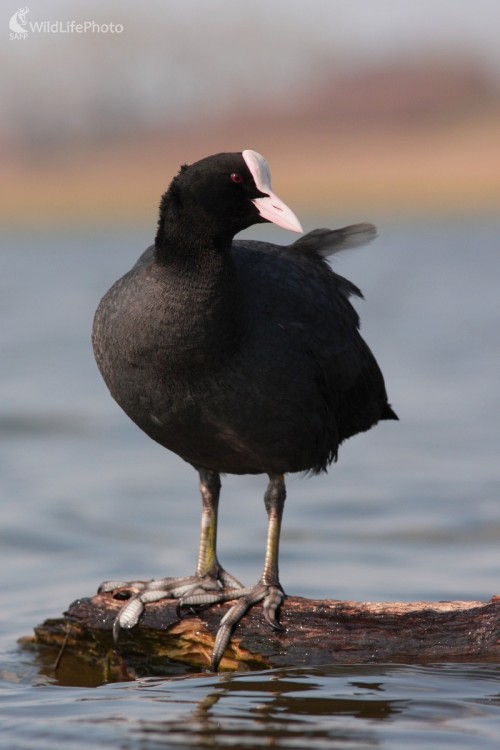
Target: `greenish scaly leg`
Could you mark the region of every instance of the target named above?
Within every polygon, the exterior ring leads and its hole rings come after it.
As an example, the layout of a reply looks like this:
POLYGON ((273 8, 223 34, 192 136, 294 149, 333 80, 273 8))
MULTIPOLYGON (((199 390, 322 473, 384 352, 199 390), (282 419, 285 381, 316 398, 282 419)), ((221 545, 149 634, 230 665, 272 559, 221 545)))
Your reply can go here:
POLYGON ((278 629, 279 625, 276 620, 276 612, 284 597, 279 580, 279 546, 282 520, 286 495, 286 489, 283 475, 270 476, 270 480, 264 495, 264 501, 268 517, 268 529, 265 558, 263 571, 260 581, 264 586, 277 588, 281 592, 281 596, 266 596, 264 600, 264 615, 269 624, 274 628, 278 629))
POLYGON ((220 478, 217 473, 204 470, 199 470, 200 482, 199 487, 202 499, 202 511, 200 537, 196 574, 200 579, 207 575, 217 575, 218 564, 216 550, 219 496, 221 487, 220 478))
POLYGON ((286 494, 284 475, 269 475, 269 481, 264 497, 264 501, 268 517, 268 531, 265 558, 263 572, 258 584, 253 588, 246 591, 237 592, 240 597, 222 619, 216 638, 211 661, 211 668, 216 671, 233 632, 235 628, 245 614, 256 602, 263 601, 264 618, 276 630, 282 629, 275 616, 285 596, 279 581, 279 568, 278 564, 281 524, 286 494))
POLYGON ((221 486, 220 477, 217 472, 204 469, 199 469, 200 482, 199 487, 202 498, 202 513, 198 559, 195 576, 200 580, 208 578, 220 583, 225 588, 233 588, 242 589, 243 585, 221 567, 218 561, 216 552, 219 497, 221 486))

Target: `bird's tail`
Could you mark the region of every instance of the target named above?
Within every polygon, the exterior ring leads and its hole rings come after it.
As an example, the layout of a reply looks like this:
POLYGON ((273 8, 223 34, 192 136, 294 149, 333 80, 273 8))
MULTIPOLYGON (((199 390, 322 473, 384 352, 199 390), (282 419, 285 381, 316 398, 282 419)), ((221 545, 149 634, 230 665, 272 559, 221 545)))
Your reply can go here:
POLYGON ((380 418, 382 420, 399 420, 399 418, 390 405, 387 403, 384 408, 382 414, 380 418))
POLYGON ((334 230, 324 228, 316 229, 308 233, 301 237, 290 246, 290 250, 308 253, 314 253, 322 257, 326 257, 345 250, 364 245, 373 240, 377 235, 376 227, 370 223, 361 223, 334 230))

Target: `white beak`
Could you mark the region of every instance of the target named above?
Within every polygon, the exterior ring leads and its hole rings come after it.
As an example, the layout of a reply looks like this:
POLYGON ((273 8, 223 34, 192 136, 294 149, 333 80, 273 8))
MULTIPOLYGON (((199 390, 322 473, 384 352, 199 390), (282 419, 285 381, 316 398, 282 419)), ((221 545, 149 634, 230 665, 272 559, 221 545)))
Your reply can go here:
POLYGON ((259 191, 265 194, 264 197, 253 199, 252 201, 263 218, 285 229, 297 232, 302 233, 303 229, 297 217, 287 205, 272 191, 271 186, 270 170, 267 162, 263 156, 252 150, 244 150, 242 155, 253 178, 256 186, 259 191))

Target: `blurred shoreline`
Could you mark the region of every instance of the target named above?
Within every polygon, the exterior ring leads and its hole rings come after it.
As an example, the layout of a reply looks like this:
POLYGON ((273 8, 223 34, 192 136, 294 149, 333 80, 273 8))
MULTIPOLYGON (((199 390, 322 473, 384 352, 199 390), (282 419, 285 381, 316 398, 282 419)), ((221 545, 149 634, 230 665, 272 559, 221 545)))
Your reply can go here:
POLYGON ((499 211, 500 181, 500 91, 473 67, 428 62, 423 65, 403 66, 365 72, 346 78, 326 78, 290 100, 236 103, 232 110, 194 114, 182 125, 138 125, 125 132, 116 126, 116 135, 91 134, 86 138, 48 136, 32 141, 20 139, 0 143, 4 163, 3 172, 8 189, 0 206, 0 216, 5 225, 16 226, 59 222, 156 221, 159 198, 180 166, 216 152, 252 148, 264 154, 270 163, 276 192, 289 204, 309 214, 343 215, 362 220, 384 215, 453 214, 491 214, 499 211))

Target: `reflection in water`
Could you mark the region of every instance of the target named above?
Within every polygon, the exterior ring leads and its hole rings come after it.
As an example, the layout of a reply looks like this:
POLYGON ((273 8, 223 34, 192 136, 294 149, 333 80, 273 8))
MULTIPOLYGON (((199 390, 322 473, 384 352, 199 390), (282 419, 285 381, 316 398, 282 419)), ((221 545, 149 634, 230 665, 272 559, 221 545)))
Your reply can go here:
MULTIPOLYGON (((178 744, 187 747, 212 747, 241 746, 246 748, 331 747, 367 749, 384 746, 389 738, 396 736, 396 744, 390 746, 419 749, 429 742, 432 748, 451 742, 449 746, 469 748, 468 740, 478 739, 478 729, 473 726, 466 730, 465 719, 471 723, 496 717, 495 708, 499 703, 498 686, 500 667, 482 668, 471 665, 463 666, 444 665, 434 667, 368 666, 276 671, 247 675, 228 675, 196 681, 198 688, 208 692, 199 701, 189 717, 141 722, 137 728, 141 749, 167 748, 178 744)), ((155 700, 171 702, 174 698, 172 684, 153 681, 143 681, 142 686, 154 691, 155 700)), ((494 728, 492 749, 500 738, 499 730, 494 728)))
MULTIPOLYGON (((48 685, 64 687, 95 688, 108 683, 122 683, 127 682, 134 683, 136 678, 135 674, 129 671, 124 663, 115 652, 110 651, 107 659, 100 656, 93 661, 88 658, 83 658, 62 646, 59 654, 55 648, 35 644, 31 638, 20 639, 20 645, 23 651, 30 653, 30 661, 33 682, 38 685, 48 685)), ((168 679, 198 674, 197 669, 178 662, 168 662, 168 679)))
POLYGON ((295 746, 298 740, 306 746, 321 747, 325 741, 331 746, 341 743, 369 748, 380 745, 375 733, 368 726, 370 722, 384 721, 401 712, 404 701, 383 699, 384 682, 359 679, 364 674, 370 675, 371 668, 335 668, 324 670, 282 670, 255 674, 248 676, 222 675, 207 695, 200 700, 189 719, 145 722, 140 725, 141 748, 168 747, 177 744, 205 747, 237 744, 246 748, 295 746), (335 685, 328 679, 335 674, 335 685), (369 722, 366 726, 356 721, 369 722), (341 687, 338 692, 333 687, 341 687))
POLYGON ((45 686, 34 688, 14 684, 0 703, 0 723, 7 721, 14 747, 37 750, 86 749, 90 746, 148 750, 165 750, 176 747, 308 748, 312 750, 334 747, 350 750, 370 750, 374 748, 414 750, 445 748, 469 750, 497 750, 500 745, 499 698, 500 665, 441 665, 422 667, 382 665, 276 670, 248 674, 196 675, 166 679, 151 678, 129 683, 118 683, 91 690, 45 686))

